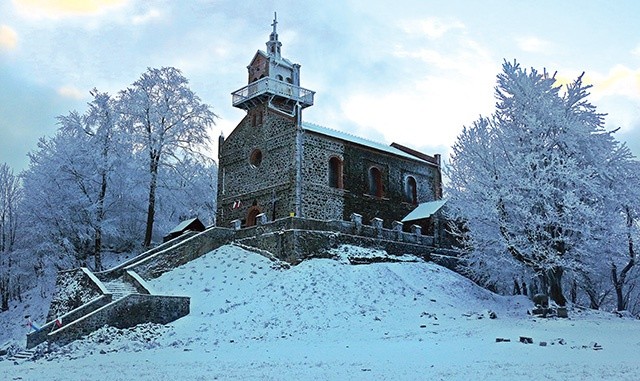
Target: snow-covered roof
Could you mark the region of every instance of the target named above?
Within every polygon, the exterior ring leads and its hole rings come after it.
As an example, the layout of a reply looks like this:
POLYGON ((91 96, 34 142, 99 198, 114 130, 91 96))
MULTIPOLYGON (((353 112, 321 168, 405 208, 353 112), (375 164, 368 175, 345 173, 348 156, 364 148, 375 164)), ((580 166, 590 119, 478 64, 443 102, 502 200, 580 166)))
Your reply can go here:
POLYGON ((424 160, 394 147, 373 141, 340 131, 328 128, 315 124, 306 122, 302 122, 302 126, 303 130, 312 132, 335 138, 378 150, 398 156, 421 162, 429 163, 424 160))
POLYGON ((191 219, 180 222, 176 227, 171 230, 168 234, 179 233, 183 231, 185 229, 191 224, 197 220, 199 219, 197 217, 191 219))
POLYGON ((405 217, 400 222, 406 222, 418 220, 428 218, 439 210, 446 202, 446 200, 437 200, 435 201, 431 201, 419 204, 418 206, 405 217))

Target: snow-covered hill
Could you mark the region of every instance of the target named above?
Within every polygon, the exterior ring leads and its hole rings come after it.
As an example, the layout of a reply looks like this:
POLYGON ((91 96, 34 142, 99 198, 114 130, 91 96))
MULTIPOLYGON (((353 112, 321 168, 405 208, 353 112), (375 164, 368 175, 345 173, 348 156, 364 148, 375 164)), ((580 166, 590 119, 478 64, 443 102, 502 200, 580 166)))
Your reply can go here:
MULTIPOLYGON (((464 277, 431 263, 413 262, 348 265, 346 260, 313 259, 288 269, 263 257, 233 246, 224 246, 151 282, 155 292, 192 296, 190 315, 167 326, 145 325, 123 331, 105 327, 86 338, 30 361, 15 365, 10 361, 0 361, 0 371, 5 380, 77 380, 98 379, 121 380, 359 380, 503 380, 557 379, 604 380, 639 380, 640 376, 637 355, 640 348, 640 322, 589 311, 571 310, 571 319, 536 319, 526 314, 532 303, 526 298, 498 296, 478 287, 464 277), (519 336, 532 337, 534 344, 520 344, 519 336), (497 315, 497 319, 489 319, 489 310, 497 315), (507 342, 496 342, 496 338, 511 339, 507 342)), ((353 247, 343 247, 335 254, 364 256, 372 253, 353 247)))

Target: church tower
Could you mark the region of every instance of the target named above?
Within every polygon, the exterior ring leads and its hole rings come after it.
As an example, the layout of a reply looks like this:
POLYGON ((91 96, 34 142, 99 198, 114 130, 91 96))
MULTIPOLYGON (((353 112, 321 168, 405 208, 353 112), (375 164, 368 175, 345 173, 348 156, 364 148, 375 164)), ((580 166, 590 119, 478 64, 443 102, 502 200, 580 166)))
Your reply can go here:
POLYGON ((266 51, 257 50, 247 67, 247 85, 232 93, 232 105, 246 111, 246 115, 226 139, 221 136, 219 140, 219 152, 217 225, 227 226, 234 221, 241 221, 243 227, 255 225, 257 216, 272 220, 293 215, 302 216, 302 198, 300 188, 302 176, 302 128, 301 113, 304 108, 314 105, 314 92, 300 87, 300 65, 293 63, 282 56, 282 44, 278 39, 276 14, 273 17, 272 30, 266 45, 266 51))
POLYGON ((282 43, 278 40, 277 27, 277 18, 274 13, 273 29, 266 46, 266 52, 259 50, 257 51, 248 67, 248 85, 232 93, 232 101, 234 106, 248 111, 257 105, 264 104, 273 109, 294 116, 300 110, 313 105, 314 92, 300 87, 300 66, 282 57, 281 52, 282 43))

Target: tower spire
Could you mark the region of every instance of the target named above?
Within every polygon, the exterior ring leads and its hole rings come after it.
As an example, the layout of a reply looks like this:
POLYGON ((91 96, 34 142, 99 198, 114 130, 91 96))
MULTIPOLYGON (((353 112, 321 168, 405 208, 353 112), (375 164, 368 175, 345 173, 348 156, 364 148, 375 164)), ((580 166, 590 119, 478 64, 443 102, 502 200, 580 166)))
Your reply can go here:
POLYGON ((281 55, 281 48, 282 44, 278 41, 277 26, 277 14, 278 13, 274 12, 274 19, 272 24, 273 30, 271 34, 268 42, 266 43, 267 47, 267 52, 269 56, 274 56, 280 59, 281 55))

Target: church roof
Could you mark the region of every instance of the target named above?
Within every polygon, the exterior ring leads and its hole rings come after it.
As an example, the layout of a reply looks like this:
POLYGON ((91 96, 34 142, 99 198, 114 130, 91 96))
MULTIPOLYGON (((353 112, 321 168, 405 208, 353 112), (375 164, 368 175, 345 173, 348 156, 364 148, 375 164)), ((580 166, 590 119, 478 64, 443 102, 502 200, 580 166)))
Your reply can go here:
POLYGON ((428 163, 434 166, 434 163, 413 155, 389 145, 387 145, 363 138, 351 134, 328 128, 315 124, 306 122, 302 122, 302 126, 303 130, 308 131, 357 144, 366 147, 374 149, 398 156, 417 161, 428 163))
POLYGON ((273 60, 275 63, 288 68, 293 68, 294 63, 287 59, 282 57, 271 56, 269 55, 264 51, 260 49, 259 48, 256 54, 260 54, 269 59, 273 60))
POLYGON ((401 222, 405 222, 414 221, 422 219, 426 219, 438 211, 446 202, 446 200, 437 200, 433 201, 425 202, 420 204, 412 211, 405 217, 403 218, 401 222))

